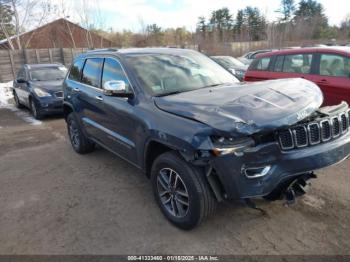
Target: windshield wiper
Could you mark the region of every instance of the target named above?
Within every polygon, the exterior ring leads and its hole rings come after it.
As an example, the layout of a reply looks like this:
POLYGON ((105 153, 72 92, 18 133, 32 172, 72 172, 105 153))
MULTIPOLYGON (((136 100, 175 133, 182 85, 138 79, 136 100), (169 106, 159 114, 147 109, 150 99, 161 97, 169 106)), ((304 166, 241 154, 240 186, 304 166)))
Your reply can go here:
POLYGON ((154 96, 157 97, 161 97, 171 95, 178 94, 186 91, 174 91, 172 92, 164 93, 156 95, 154 96))

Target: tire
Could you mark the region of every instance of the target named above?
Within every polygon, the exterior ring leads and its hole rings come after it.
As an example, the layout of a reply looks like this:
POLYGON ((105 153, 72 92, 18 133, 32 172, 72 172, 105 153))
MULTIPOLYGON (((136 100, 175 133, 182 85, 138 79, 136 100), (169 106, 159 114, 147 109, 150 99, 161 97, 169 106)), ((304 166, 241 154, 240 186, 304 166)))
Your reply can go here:
POLYGON ((170 151, 162 154, 153 162, 151 173, 151 180, 154 194, 156 201, 165 217, 173 224, 177 227, 186 230, 192 229, 198 225, 214 211, 217 203, 202 170, 190 164, 181 158, 181 156, 175 152, 170 151))
POLYGON ((67 118, 67 125, 68 135, 73 148, 76 152, 80 154, 84 154, 92 152, 94 149, 94 143, 87 138, 82 131, 76 118, 74 114, 75 113, 70 113, 67 118))
POLYGON ((43 116, 40 112, 39 110, 38 112, 38 108, 35 103, 33 99, 30 99, 30 109, 32 114, 35 119, 40 120, 44 117, 43 116))
POLYGON ((20 109, 24 107, 23 106, 20 102, 18 97, 15 91, 13 91, 14 100, 16 108, 20 109))

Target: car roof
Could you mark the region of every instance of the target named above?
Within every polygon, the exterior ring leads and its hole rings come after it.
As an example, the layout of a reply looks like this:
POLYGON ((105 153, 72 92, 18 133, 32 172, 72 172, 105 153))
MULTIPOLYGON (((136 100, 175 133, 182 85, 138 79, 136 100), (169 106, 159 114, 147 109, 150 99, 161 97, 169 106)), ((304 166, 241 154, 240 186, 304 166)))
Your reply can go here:
POLYGON ((48 64, 24 64, 24 67, 30 70, 31 69, 45 68, 52 67, 58 67, 63 66, 62 64, 58 64, 57 62, 57 64, 51 63, 52 64, 46 63, 48 64))
POLYGON ((257 58, 269 57, 275 55, 297 54, 304 53, 326 52, 333 52, 341 54, 346 54, 350 55, 350 47, 342 46, 331 46, 329 47, 315 47, 301 48, 283 49, 266 53, 261 54, 257 55, 257 58))
POLYGON ((93 55, 100 54, 119 54, 123 55, 142 54, 183 54, 191 52, 197 52, 194 50, 189 49, 173 48, 127 48, 123 49, 98 49, 89 51, 80 55, 80 57, 84 57, 93 54, 93 55))

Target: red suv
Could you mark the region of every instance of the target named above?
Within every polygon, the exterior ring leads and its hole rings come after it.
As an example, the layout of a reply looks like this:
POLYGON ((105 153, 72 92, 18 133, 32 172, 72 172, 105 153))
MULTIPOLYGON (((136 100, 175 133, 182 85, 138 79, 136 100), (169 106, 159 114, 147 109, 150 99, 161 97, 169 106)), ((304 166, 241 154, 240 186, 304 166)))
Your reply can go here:
POLYGON ((333 105, 345 101, 350 105, 350 47, 327 47, 323 48, 310 48, 290 49, 282 50, 261 54, 252 62, 245 75, 244 81, 257 81, 273 79, 288 78, 293 78, 297 77, 309 80, 317 84, 323 92, 324 96, 324 105, 333 105))

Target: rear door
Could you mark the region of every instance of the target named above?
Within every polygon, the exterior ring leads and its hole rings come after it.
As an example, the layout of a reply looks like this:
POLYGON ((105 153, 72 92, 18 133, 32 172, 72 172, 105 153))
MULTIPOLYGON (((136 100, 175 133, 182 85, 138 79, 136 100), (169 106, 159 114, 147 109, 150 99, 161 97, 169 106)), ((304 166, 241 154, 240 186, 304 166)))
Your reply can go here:
POLYGON ((333 105, 338 104, 342 101, 346 101, 350 105, 350 57, 334 53, 318 53, 317 66, 315 72, 315 74, 311 75, 310 80, 316 83, 321 89, 324 95, 324 105, 333 105))
POLYGON ((275 58, 273 67, 270 73, 270 79, 293 78, 307 78, 311 71, 311 68, 313 56, 312 54, 305 54, 300 53, 300 54, 281 55, 277 55, 275 58))
POLYGON ((82 71, 81 84, 72 90, 76 93, 76 101, 79 105, 79 115, 84 125, 86 131, 89 136, 105 144, 105 134, 102 128, 100 123, 103 122, 106 113, 103 106, 103 92, 101 86, 101 75, 104 58, 87 58, 84 66, 82 71))
POLYGON ((244 80, 247 81, 261 81, 270 79, 270 75, 269 68, 271 60, 271 57, 261 57, 263 58, 258 58, 253 61, 249 67, 249 68, 245 75, 244 80))

